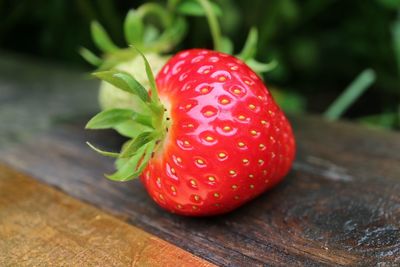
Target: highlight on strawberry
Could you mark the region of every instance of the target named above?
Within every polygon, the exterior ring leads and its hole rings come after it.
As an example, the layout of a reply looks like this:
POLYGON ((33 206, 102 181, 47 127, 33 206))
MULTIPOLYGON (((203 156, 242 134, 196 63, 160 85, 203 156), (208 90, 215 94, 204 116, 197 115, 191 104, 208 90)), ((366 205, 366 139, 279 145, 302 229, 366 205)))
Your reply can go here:
POLYGON ((156 203, 170 212, 191 216, 207 216, 229 212, 261 194, 281 181, 288 172, 293 162, 295 151, 295 142, 291 127, 286 117, 277 105, 261 79, 246 63, 236 57, 216 51, 201 49, 192 49, 179 52, 166 63, 155 78, 146 57, 141 53, 150 87, 150 93, 132 76, 126 72, 115 70, 96 72, 95 76, 127 93, 134 95, 139 99, 141 105, 130 108, 116 108, 103 111, 89 121, 86 128, 91 129, 118 128, 126 124, 124 135, 130 138, 123 146, 119 153, 104 151, 89 144, 94 150, 103 155, 116 158, 117 172, 105 176, 114 181, 128 181, 139 176, 149 194, 156 203))

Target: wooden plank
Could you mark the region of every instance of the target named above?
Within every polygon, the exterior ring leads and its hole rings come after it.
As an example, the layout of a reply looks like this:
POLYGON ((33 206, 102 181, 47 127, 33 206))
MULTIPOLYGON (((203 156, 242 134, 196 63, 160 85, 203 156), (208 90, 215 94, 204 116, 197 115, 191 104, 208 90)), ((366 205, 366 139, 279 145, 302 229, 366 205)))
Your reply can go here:
POLYGON ((39 183, 24 175, 0 164, 0 187, 1 191, 0 200, 0 266, 164 266, 215 266, 133 226, 127 224, 89 205, 76 200, 60 192, 39 183))
POLYGON ((205 219, 185 218, 169 214, 157 207, 148 196, 139 181, 124 183, 112 183, 103 178, 102 173, 112 170, 112 161, 97 155, 84 146, 84 141, 88 139, 96 143, 109 142, 109 146, 114 148, 121 139, 110 133, 90 134, 81 130, 82 124, 68 126, 55 132, 40 136, 28 142, 5 150, 0 154, 0 159, 33 175, 38 179, 60 188, 72 196, 89 202, 121 217, 153 234, 171 242, 182 248, 219 265, 305 264, 352 265, 357 264, 400 263, 400 182, 400 158, 396 151, 400 151, 399 135, 362 129, 346 123, 330 124, 318 119, 298 119, 294 121, 299 142, 298 157, 293 170, 281 185, 240 209, 228 215, 205 219))
MULTIPOLYGON (((37 96, 31 104, 39 114, 43 113, 55 130, 42 129, 30 132, 24 138, 12 140, 13 136, 21 134, 23 127, 17 126, 25 121, 9 120, 16 124, 15 131, 0 144, 0 160, 29 173, 37 179, 57 187, 75 197, 93 204, 127 221, 192 253, 221 266, 308 265, 400 265, 400 134, 368 129, 347 123, 329 123, 314 117, 292 117, 298 144, 297 158, 293 170, 279 186, 236 211, 226 215, 211 218, 195 219, 181 217, 167 213, 156 206, 148 196, 140 182, 115 183, 105 180, 102 174, 113 169, 111 160, 97 155, 83 144, 88 140, 115 150, 124 140, 111 132, 88 132, 82 130, 84 123, 90 116, 94 108, 83 109, 64 120, 54 119, 65 114, 71 115, 71 111, 61 110, 55 115, 46 115, 50 112, 37 96)), ((76 93, 73 86, 67 90, 55 90, 50 98, 74 109, 86 102, 95 101, 93 84, 87 84, 93 95, 76 93)), ((24 90, 41 91, 25 83, 21 84, 10 72, 10 77, 0 77, 0 90, 5 83, 18 91, 24 90)), ((29 95, 22 95, 7 102, 8 110, 17 110, 26 116, 30 113, 24 106, 29 95)), ((69 83, 79 88, 79 77, 71 75, 69 83)), ((60 79, 53 79, 52 84, 63 84, 62 74, 60 79)), ((42 73, 35 78, 39 83, 42 73)), ((32 117, 33 124, 40 119, 32 117)), ((15 64, 15 68, 22 68, 21 64, 15 64)))

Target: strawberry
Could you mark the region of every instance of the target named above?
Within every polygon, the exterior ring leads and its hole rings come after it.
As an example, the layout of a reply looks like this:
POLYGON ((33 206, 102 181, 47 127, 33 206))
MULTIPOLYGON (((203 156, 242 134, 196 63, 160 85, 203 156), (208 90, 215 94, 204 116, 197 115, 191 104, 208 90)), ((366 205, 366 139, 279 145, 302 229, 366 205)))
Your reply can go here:
MULTIPOLYGON (((295 142, 290 124, 259 77, 244 63, 235 57, 215 51, 200 49, 193 49, 180 52, 170 59, 152 82, 152 74, 146 61, 151 86, 151 99, 147 101, 151 115, 132 113, 127 117, 146 127, 135 133, 119 153, 105 152, 94 148, 105 155, 118 157, 120 168, 116 173, 107 177, 114 180, 127 180, 141 174, 141 179, 152 199, 162 207, 173 213, 192 216, 205 216, 229 212, 254 198, 281 181, 290 169, 295 154, 295 142)), ((136 85, 127 74, 114 73, 98 73, 97 76, 126 89, 126 84, 136 85)), ((88 128, 104 128, 113 126, 124 121, 121 115, 114 116, 115 121, 106 123, 108 117, 102 113, 92 119, 88 124, 88 128)))

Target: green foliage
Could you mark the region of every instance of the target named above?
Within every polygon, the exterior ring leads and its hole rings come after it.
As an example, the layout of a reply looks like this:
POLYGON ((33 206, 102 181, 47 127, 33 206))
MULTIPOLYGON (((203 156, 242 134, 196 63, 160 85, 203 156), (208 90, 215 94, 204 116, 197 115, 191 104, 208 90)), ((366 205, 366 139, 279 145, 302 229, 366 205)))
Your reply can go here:
MULTIPOLYGON (((375 71, 377 78, 374 84, 354 102, 344 116, 384 127, 400 129, 398 106, 400 102, 400 0, 342 1, 328 0, 209 0, 211 8, 216 14, 221 31, 216 33, 224 37, 219 45, 225 52, 235 48, 233 53, 239 53, 244 45, 248 31, 253 27, 258 29, 257 51, 255 57, 262 62, 272 62, 266 65, 257 61, 247 61, 257 71, 269 70, 264 76, 267 85, 275 85, 283 95, 292 95, 289 99, 300 98, 299 103, 307 103, 306 111, 322 113, 360 72, 368 67, 375 71)), ((92 0, 69 1, 41 0, 34 1, 23 0, 19 1, 3 1, 1 5, 0 47, 76 64, 85 64, 76 52, 77 47, 85 46, 79 53, 93 65, 106 69, 125 59, 138 55, 133 49, 115 51, 115 47, 125 47, 133 43, 140 48, 137 41, 142 40, 145 47, 164 51, 172 51, 192 47, 213 47, 211 35, 204 17, 196 17, 204 12, 197 8, 201 2, 196 0, 178 0, 130 1, 92 0), (186 21, 166 19, 159 8, 138 8, 144 3, 162 5, 164 12, 177 6, 180 13, 194 16, 186 21), (90 26, 92 20, 98 21, 102 26, 94 23, 92 27, 97 46, 91 41, 90 26), (98 56, 99 50, 114 51, 98 56), (181 45, 177 45, 181 40, 185 41, 181 45)))
POLYGON ((94 72, 93 75, 127 92, 138 96, 144 102, 149 102, 149 96, 145 88, 135 79, 129 74, 125 72, 114 70, 107 70, 109 71, 94 72))
POLYGON ((118 50, 119 48, 114 44, 105 30, 97 21, 93 21, 91 25, 91 31, 92 37, 96 45, 104 52, 113 52, 118 50))
POLYGON ((114 129, 118 131, 124 131, 124 135, 132 138, 123 145, 120 153, 108 152, 95 147, 91 144, 87 143, 89 147, 102 155, 117 158, 116 165, 118 170, 113 174, 105 176, 113 181, 126 181, 137 177, 143 170, 147 164, 154 150, 155 146, 166 135, 165 131, 166 123, 164 119, 164 109, 157 95, 157 89, 152 71, 146 58, 139 49, 137 51, 145 61, 147 78, 152 88, 151 90, 155 92, 150 99, 145 88, 129 74, 121 71, 112 70, 93 73, 96 77, 115 86, 117 91, 119 89, 141 98, 144 104, 151 112, 151 114, 145 115, 130 109, 115 108, 102 111, 93 117, 86 125, 86 129, 114 129), (143 127, 135 127, 140 125, 143 127))
MULTIPOLYGON (((197 0, 188 0, 184 1, 180 1, 177 6, 177 11, 182 14, 184 15, 197 16, 205 16, 206 14, 197 0)), ((213 11, 217 16, 221 16, 222 15, 222 11, 218 5, 214 3, 211 2, 210 4, 213 11)))
POLYGON ((111 128, 123 122, 131 119, 135 113, 133 110, 121 109, 110 109, 101 112, 91 119, 87 124, 85 128, 88 129, 104 129, 111 128))

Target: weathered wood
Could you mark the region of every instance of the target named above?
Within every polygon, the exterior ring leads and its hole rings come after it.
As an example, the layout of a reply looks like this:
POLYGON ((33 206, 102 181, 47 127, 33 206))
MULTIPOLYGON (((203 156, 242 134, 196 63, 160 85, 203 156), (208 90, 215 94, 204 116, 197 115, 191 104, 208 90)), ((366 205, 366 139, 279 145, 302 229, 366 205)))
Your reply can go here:
MULTIPOLYGON (((118 183, 108 181, 101 175, 112 170, 112 160, 99 156, 84 145, 87 140, 116 149, 123 140, 111 132, 86 132, 82 130, 84 123, 90 116, 83 112, 78 116, 56 124, 56 129, 28 137, 11 146, 7 140, 0 151, 0 160, 31 174, 37 179, 52 185, 77 198, 86 201, 114 214, 147 231, 218 265, 244 266, 279 265, 400 265, 400 134, 362 128, 348 123, 329 123, 314 117, 292 118, 298 143, 297 159, 292 171, 282 184, 236 211, 224 216, 199 219, 185 218, 167 213, 156 206, 148 196, 140 182, 118 183)), ((74 105, 74 96, 65 96, 64 100, 74 105)))
POLYGON ((0 188, 2 193, 0 199, 0 266, 159 266, 201 266, 205 267, 213 265, 137 228, 112 217, 97 209, 72 198, 0 164, 0 188))

